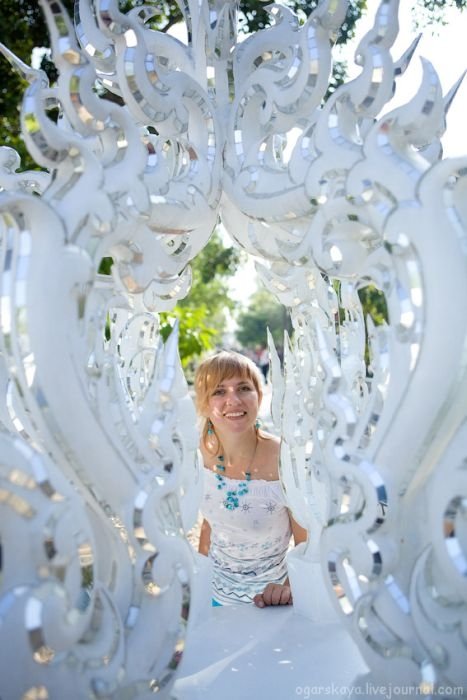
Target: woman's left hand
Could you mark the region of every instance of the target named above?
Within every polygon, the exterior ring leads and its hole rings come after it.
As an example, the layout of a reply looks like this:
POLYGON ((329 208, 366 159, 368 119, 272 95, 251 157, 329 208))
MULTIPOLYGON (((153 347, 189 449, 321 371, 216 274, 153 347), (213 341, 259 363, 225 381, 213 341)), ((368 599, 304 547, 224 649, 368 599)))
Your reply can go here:
POLYGON ((291 590, 289 584, 279 584, 269 583, 266 587, 263 592, 254 596, 253 601, 256 606, 261 608, 272 605, 290 605, 293 603, 291 590))

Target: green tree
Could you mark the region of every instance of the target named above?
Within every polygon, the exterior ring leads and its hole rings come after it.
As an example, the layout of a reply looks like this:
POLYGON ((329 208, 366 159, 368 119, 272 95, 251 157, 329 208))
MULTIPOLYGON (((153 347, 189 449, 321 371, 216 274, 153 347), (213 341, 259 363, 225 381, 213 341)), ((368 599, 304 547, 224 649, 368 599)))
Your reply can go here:
POLYGON ((358 293, 365 317, 365 319, 368 315, 376 326, 389 322, 388 314, 388 310, 385 296, 383 292, 370 283, 368 285, 360 289, 358 293))
POLYGON ((266 330, 268 327, 277 346, 282 346, 283 342, 284 330, 287 329, 290 333, 291 329, 290 317, 287 310, 283 305, 276 301, 268 291, 264 289, 258 289, 251 297, 248 305, 246 309, 240 313, 237 320, 238 326, 236 333, 236 337, 240 344, 245 348, 253 348, 266 342, 267 333, 266 330))
POLYGON ((173 311, 161 314, 161 332, 164 338, 168 337, 175 323, 175 319, 179 319, 180 333, 179 351, 184 367, 188 367, 193 360, 204 352, 212 349, 219 343, 225 330, 228 310, 233 311, 235 304, 229 297, 228 280, 236 272, 242 255, 240 251, 232 246, 225 246, 219 234, 215 232, 206 246, 191 263, 193 282, 189 295, 178 303, 173 311))
POLYGON ((364 357, 368 376, 372 376, 371 361, 371 351, 368 334, 369 330, 368 325, 368 318, 370 318, 376 327, 389 322, 389 317, 386 297, 382 291, 372 284, 368 284, 359 289, 358 293, 362 308, 365 321, 366 337, 364 357))

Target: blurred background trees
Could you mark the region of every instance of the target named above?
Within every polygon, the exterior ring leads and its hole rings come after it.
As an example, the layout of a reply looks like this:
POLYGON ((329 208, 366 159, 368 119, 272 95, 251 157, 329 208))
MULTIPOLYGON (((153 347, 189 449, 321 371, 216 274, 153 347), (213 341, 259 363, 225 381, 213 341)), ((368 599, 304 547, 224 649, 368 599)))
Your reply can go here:
POLYGON ((235 303, 231 298, 229 292, 229 281, 238 268, 242 254, 238 248, 224 244, 219 233, 215 231, 208 243, 191 264, 193 279, 192 287, 188 296, 181 300, 173 311, 161 314, 161 332, 165 340, 169 334, 177 317, 179 321, 179 349, 183 366, 187 367, 202 353, 222 343, 229 316, 235 313, 235 303))
POLYGON ((266 329, 269 328, 277 347, 283 346, 284 330, 291 332, 292 328, 289 314, 286 308, 281 304, 265 289, 258 289, 250 298, 247 306, 238 314, 237 321, 238 327, 235 334, 238 342, 243 348, 253 348, 265 342, 267 336, 266 329))

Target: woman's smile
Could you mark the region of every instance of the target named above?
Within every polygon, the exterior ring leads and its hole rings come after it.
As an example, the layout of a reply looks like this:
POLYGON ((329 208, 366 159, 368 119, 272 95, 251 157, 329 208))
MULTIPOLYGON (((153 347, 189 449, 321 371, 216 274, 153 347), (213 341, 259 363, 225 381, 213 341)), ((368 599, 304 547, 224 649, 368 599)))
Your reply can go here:
POLYGON ((259 407, 259 397, 254 385, 250 380, 238 377, 234 377, 229 379, 225 379, 217 386, 216 386, 209 399, 209 411, 212 422, 219 427, 229 425, 245 425, 254 424, 256 419, 259 407))

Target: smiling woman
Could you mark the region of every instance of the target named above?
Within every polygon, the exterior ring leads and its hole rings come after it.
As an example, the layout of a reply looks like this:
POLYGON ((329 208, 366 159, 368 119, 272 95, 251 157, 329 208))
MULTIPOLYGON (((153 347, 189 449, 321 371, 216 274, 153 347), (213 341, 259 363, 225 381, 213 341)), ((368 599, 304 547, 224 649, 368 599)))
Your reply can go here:
POLYGON ((296 524, 286 506, 278 473, 279 439, 260 429, 257 417, 262 398, 261 379, 255 364, 246 357, 237 353, 223 351, 201 362, 195 376, 196 406, 203 422, 201 446, 205 469, 205 486, 202 510, 204 519, 201 531, 199 550, 213 561, 213 605, 254 603, 259 607, 292 603, 285 559, 292 533, 296 544, 306 539, 306 532, 296 524))

